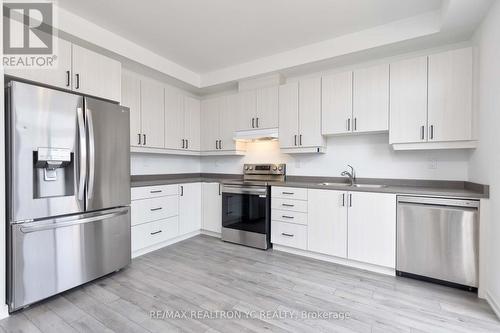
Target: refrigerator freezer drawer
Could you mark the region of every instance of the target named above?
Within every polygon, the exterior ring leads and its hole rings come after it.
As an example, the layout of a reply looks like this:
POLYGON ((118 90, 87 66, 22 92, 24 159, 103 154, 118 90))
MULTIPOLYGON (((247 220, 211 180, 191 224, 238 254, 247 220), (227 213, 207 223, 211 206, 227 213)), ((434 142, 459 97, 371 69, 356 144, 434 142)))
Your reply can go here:
POLYGON ((447 206, 443 200, 439 204, 411 202, 401 202, 401 196, 398 202, 397 229, 397 270, 403 272, 469 287, 478 287, 478 209, 465 206, 447 206))
POLYGON ((117 270, 129 264, 131 259, 130 236, 130 207, 125 207, 105 211, 34 222, 11 225, 10 241, 12 250, 8 270, 8 277, 10 281, 8 291, 8 303, 10 311, 14 311, 25 306, 87 282, 117 270))

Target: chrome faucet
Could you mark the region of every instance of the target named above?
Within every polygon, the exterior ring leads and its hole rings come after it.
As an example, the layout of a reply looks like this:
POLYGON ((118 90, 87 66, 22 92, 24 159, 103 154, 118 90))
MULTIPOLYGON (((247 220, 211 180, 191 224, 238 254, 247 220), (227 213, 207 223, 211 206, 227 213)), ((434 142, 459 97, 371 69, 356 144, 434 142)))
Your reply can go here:
POLYGON ((347 170, 342 172, 341 175, 342 176, 347 176, 349 179, 351 183, 351 187, 352 186, 355 184, 356 178, 355 172, 354 168, 350 165, 347 166, 351 169, 351 172, 347 171, 347 170))

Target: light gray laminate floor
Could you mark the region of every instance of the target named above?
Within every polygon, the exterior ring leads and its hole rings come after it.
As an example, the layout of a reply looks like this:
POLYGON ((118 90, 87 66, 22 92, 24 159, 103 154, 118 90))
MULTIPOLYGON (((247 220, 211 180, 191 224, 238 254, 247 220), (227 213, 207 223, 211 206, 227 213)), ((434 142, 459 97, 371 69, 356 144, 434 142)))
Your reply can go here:
POLYGON ((10 332, 101 332, 171 332, 180 331, 203 332, 259 332, 264 331, 291 332, 500 332, 500 324, 487 304, 473 294, 413 280, 381 275, 274 251, 263 251, 226 243, 207 236, 198 236, 133 260, 132 264, 123 270, 35 305, 0 322, 0 330, 10 332), (317 311, 348 312, 350 319, 280 319, 275 317, 301 314, 303 310, 313 316, 317 311), (189 311, 187 318, 173 319, 151 319, 150 311, 189 311), (269 311, 258 319, 212 319, 195 317, 246 314, 259 317, 260 311, 269 311), (191 315, 190 311, 200 311, 191 315))

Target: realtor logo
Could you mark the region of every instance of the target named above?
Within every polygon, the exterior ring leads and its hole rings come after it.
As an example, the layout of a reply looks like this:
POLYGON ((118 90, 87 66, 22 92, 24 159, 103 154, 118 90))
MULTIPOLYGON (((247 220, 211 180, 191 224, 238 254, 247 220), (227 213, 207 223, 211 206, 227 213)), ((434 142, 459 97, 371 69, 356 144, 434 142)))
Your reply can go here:
POLYGON ((57 57, 54 55, 53 20, 54 18, 52 2, 8 2, 3 4, 3 37, 4 41, 3 48, 3 65, 10 67, 54 67, 54 61, 57 57))

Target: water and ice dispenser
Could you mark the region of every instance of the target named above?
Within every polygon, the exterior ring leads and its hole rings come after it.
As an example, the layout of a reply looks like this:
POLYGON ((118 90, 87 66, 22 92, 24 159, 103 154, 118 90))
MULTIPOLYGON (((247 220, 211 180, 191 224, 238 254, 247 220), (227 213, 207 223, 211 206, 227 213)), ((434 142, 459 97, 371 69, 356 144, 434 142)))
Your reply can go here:
POLYGON ((34 197, 37 198, 74 195, 74 154, 71 149, 61 148, 53 148, 39 147, 34 153, 34 197))

